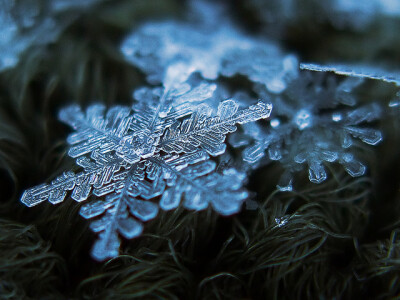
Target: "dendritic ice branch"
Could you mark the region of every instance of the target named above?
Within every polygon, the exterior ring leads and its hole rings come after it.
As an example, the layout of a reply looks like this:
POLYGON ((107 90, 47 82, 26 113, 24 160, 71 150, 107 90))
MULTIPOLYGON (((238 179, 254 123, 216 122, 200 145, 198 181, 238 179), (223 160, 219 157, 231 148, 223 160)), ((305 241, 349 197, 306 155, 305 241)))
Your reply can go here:
POLYGON ((310 63, 301 63, 300 66, 301 69, 306 70, 322 72, 331 72, 335 73, 339 75, 343 75, 351 77, 362 78, 377 80, 397 84, 395 85, 400 86, 400 71, 389 71, 375 66, 358 64, 331 64, 325 65, 310 63))
MULTIPOLYGON (((261 102, 243 109, 233 100, 226 100, 220 103, 214 116, 207 105, 183 105, 182 97, 203 94, 195 88, 177 86, 167 87, 158 91, 142 89, 139 93, 139 97, 152 96, 148 102, 141 101, 131 107, 115 106, 106 111, 104 106, 97 104, 89 106, 84 113, 78 106, 72 105, 60 111, 60 119, 77 130, 67 138, 71 147, 68 153, 83 170, 79 173, 65 172, 50 183, 37 186, 25 191, 20 200, 27 206, 33 206, 47 200, 54 204, 62 202, 70 190, 72 199, 79 201, 87 200, 91 194, 98 198, 82 205, 80 213, 84 218, 95 220, 91 223, 91 229, 100 234, 91 254, 98 261, 117 256, 120 243, 119 234, 128 239, 141 235, 143 228, 142 222, 155 218, 159 209, 168 210, 176 208, 184 197, 183 206, 189 209, 202 210, 211 205, 220 215, 230 215, 239 211, 242 203, 249 196, 243 187, 246 178, 245 174, 231 168, 218 172, 215 163, 210 157, 225 153, 225 138, 227 134, 236 131, 237 125, 268 118, 273 105, 261 102)), ((203 89, 208 90, 203 97, 211 94, 215 87, 203 84, 203 89)))

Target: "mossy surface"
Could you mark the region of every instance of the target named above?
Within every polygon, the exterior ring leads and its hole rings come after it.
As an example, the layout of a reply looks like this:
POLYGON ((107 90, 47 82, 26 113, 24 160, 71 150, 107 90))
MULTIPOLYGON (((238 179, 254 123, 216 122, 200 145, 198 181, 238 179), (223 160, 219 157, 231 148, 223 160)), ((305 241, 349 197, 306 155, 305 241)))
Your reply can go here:
MULTIPOLYGON (((79 216, 80 204, 68 199, 56 207, 46 202, 34 208, 27 208, 18 200, 25 189, 50 180, 62 171, 76 168, 72 159, 66 157, 67 145, 65 138, 71 130, 57 121, 57 111, 66 104, 74 102, 84 106, 96 101, 107 104, 130 104, 132 89, 145 83, 143 74, 124 60, 118 47, 125 34, 143 20, 165 17, 179 18, 186 5, 177 1, 105 1, 85 12, 70 25, 54 43, 30 49, 23 54, 18 65, 0 74, 0 299, 284 299, 394 299, 400 296, 400 112, 388 113, 377 125, 384 133, 384 141, 376 148, 362 151, 362 157, 370 167, 366 177, 350 178, 338 165, 329 168, 329 179, 320 185, 309 183, 305 172, 297 174, 295 192, 279 193, 275 187, 281 171, 277 165, 271 165, 257 171, 249 180, 248 188, 255 193, 259 207, 254 210, 245 210, 232 217, 222 217, 210 210, 193 212, 182 209, 160 213, 156 219, 146 224, 144 234, 135 240, 123 241, 121 256, 103 263, 93 261, 89 253, 95 237, 88 227, 89 223, 79 216), (288 221, 281 227, 276 221, 277 215, 288 221)), ((397 91, 392 85, 369 82, 360 93, 386 104, 397 91)), ((300 55, 307 58, 328 55, 290 40, 292 50, 298 47, 300 55)), ((287 38, 294 34, 300 40, 299 32, 288 30, 287 38)), ((348 45, 358 40, 342 41, 348 45)), ((232 10, 240 8, 232 3, 232 10)), ((240 21, 245 24, 249 16, 240 21)))

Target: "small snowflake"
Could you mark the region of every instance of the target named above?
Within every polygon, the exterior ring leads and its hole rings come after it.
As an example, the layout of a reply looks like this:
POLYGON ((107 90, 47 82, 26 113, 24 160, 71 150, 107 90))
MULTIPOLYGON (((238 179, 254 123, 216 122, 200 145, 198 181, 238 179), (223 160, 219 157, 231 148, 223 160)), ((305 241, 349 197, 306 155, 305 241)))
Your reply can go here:
MULTIPOLYGON (((322 183, 328 177, 323 164, 334 162, 340 163, 351 176, 362 176, 366 170, 365 165, 360 162, 350 150, 356 139, 371 145, 376 145, 383 139, 380 131, 365 126, 366 124, 379 118, 381 113, 381 107, 374 103, 359 107, 353 108, 357 100, 352 90, 361 83, 361 79, 350 77, 338 83, 335 77, 322 74, 315 74, 303 72, 298 78, 292 81, 286 90, 280 95, 270 98, 275 106, 268 125, 262 126, 258 124, 247 124, 242 131, 231 137, 230 141, 234 147, 246 146, 243 155, 245 161, 257 165, 263 157, 265 164, 269 161, 280 161, 286 169, 278 184, 278 188, 284 191, 292 190, 293 177, 292 173, 301 170, 301 165, 308 164, 309 181, 316 183, 322 183)), ((258 91, 264 97, 268 97, 267 91, 261 86, 258 91)))

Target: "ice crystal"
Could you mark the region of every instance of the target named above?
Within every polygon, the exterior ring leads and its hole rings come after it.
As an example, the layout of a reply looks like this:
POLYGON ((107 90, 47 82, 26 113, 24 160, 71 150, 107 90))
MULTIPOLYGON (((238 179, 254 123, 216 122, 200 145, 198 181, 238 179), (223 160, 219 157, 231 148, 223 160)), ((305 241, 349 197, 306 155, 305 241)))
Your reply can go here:
POLYGON ((136 93, 139 98, 149 97, 147 102, 141 101, 131 107, 117 106, 110 108, 105 114, 105 107, 98 104, 88 107, 85 113, 77 106, 73 105, 60 111, 60 119, 74 128, 76 132, 67 137, 71 147, 68 153, 83 170, 78 173, 66 172, 48 184, 43 184, 27 190, 22 196, 21 201, 28 206, 33 206, 47 200, 54 204, 62 202, 70 190, 72 199, 79 201, 87 200, 91 194, 101 199, 92 200, 82 206, 80 213, 84 218, 95 219, 91 224, 91 229, 100 235, 93 248, 92 255, 96 260, 103 260, 117 255, 120 243, 117 233, 129 239, 140 235, 143 229, 142 223, 152 219, 157 215, 158 209, 168 210, 176 208, 184 197, 183 206, 189 209, 200 210, 210 205, 220 214, 229 215, 238 212, 248 193, 242 188, 246 175, 230 167, 216 172, 216 163, 209 157, 223 154, 226 147, 224 141, 227 134, 236 131, 236 125, 251 122, 269 117, 272 105, 260 102, 245 109, 240 109, 234 100, 225 100, 219 104, 216 114, 212 116, 212 110, 206 104, 186 106, 184 98, 207 96, 216 88, 210 84, 192 88, 182 83, 158 89, 142 89, 136 93), (160 197, 158 204, 154 201, 160 197))
MULTIPOLYGON (((234 147, 246 146, 242 156, 246 162, 257 165, 263 157, 265 163, 272 161, 279 161, 284 165, 285 170, 278 184, 278 188, 284 191, 292 190, 293 177, 292 173, 301 169, 303 164, 308 164, 309 181, 319 183, 327 179, 327 174, 323 164, 334 162, 340 163, 351 176, 362 176, 365 172, 366 168, 355 156, 350 150, 356 139, 360 140, 366 144, 375 145, 382 140, 382 134, 377 130, 371 128, 366 125, 380 117, 381 107, 374 103, 354 108, 357 100, 352 90, 360 84, 363 79, 350 77, 338 82, 334 76, 325 76, 325 74, 302 72, 300 76, 291 82, 287 90, 280 95, 274 96, 271 100, 275 106, 269 122, 265 125, 257 124, 246 124, 240 132, 234 134, 229 141, 234 147)), ((268 91, 262 86, 259 90, 260 95, 266 96, 268 91)))
POLYGON ((42 45, 54 41, 63 29, 76 18, 77 9, 83 9, 101 0, 96 0, 83 1, 75 0, 19 1, 0 0, 0 71, 15 66, 18 62, 19 56, 30 47, 36 45, 42 45), (74 10, 72 15, 70 10, 74 10))
POLYGON ((339 75, 343 75, 353 77, 363 78, 383 81, 396 84, 398 86, 400 86, 400 71, 395 72, 386 70, 381 68, 368 65, 341 64, 334 64, 324 65, 307 63, 303 63, 299 65, 301 69, 314 71, 325 72, 333 72, 339 75))
POLYGON ((275 218, 274 220, 277 225, 275 226, 280 227, 281 227, 285 226, 288 222, 290 217, 286 215, 284 216, 275 218))
POLYGON ((396 108, 400 107, 400 90, 396 95, 394 99, 393 99, 389 102, 388 107, 392 108, 396 108))
POLYGON ((285 89, 287 78, 297 74, 298 62, 295 56, 285 54, 273 41, 249 36, 241 31, 228 20, 218 13, 223 7, 207 2, 198 2, 192 1, 193 13, 197 17, 197 21, 186 22, 168 21, 147 23, 137 29, 124 40, 121 49, 126 59, 146 73, 148 81, 153 84, 163 82, 168 68, 173 64, 183 64, 190 74, 198 71, 204 79, 215 79, 220 75, 229 77, 239 74, 248 77, 251 81, 265 84, 269 91, 279 93, 285 89))
POLYGON ((50 31, 54 24, 54 20, 48 19, 42 19, 38 17, 41 12, 39 4, 32 1, 27 5, 22 5, 21 3, 13 1, 2 0, 0 3, 1 7, 0 12, 0 70, 14 66, 18 61, 18 56, 35 41, 39 32, 44 30, 49 32, 49 35, 45 36, 44 40, 50 40, 58 33, 50 31))

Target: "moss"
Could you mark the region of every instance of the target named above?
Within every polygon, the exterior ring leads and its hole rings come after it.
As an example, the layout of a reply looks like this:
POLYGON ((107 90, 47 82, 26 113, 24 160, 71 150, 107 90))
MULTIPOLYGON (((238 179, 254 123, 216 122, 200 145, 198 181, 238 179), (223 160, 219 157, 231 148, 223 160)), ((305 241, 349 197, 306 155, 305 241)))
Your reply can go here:
MULTIPOLYGON (((0 218, 0 299, 125 299, 134 298, 153 299, 228 299, 365 298, 386 299, 400 297, 400 244, 398 233, 400 228, 399 175, 400 140, 398 114, 388 115, 380 125, 385 133, 385 141, 374 151, 365 151, 364 158, 372 166, 367 176, 357 179, 351 178, 334 165, 330 170, 330 179, 320 185, 308 184, 307 174, 299 174, 297 192, 280 193, 273 187, 280 171, 276 164, 259 171, 249 182, 249 187, 256 192, 259 206, 256 210, 246 210, 231 218, 220 217, 210 210, 196 213, 181 209, 171 212, 163 212, 146 226, 144 235, 131 241, 123 241, 121 256, 104 263, 96 263, 88 256, 95 236, 78 213, 80 205, 69 199, 60 205, 43 204, 29 210, 18 201, 24 188, 47 181, 63 170, 74 168, 73 161, 65 157, 67 129, 56 120, 56 113, 64 104, 74 101, 84 106, 95 100, 108 104, 130 102, 132 89, 144 83, 143 74, 124 62, 118 50, 119 41, 128 30, 140 20, 157 16, 167 6, 167 14, 179 15, 183 5, 174 1, 148 1, 106 1, 80 17, 52 44, 31 49, 23 54, 17 66, 0 74, 0 218), (275 220, 278 215, 289 221, 281 227, 275 220)), ((384 101, 389 100, 395 89, 388 85, 372 84, 366 87, 365 95, 375 95, 384 101)), ((313 56, 314 49, 304 57, 313 56)))
POLYGON ((61 256, 50 249, 50 242, 44 241, 40 236, 35 227, 31 225, 27 226, 8 220, 0 219, 0 290, 2 299, 36 299, 39 297, 57 297, 62 298, 62 292, 66 286, 67 272, 65 262, 61 256))

